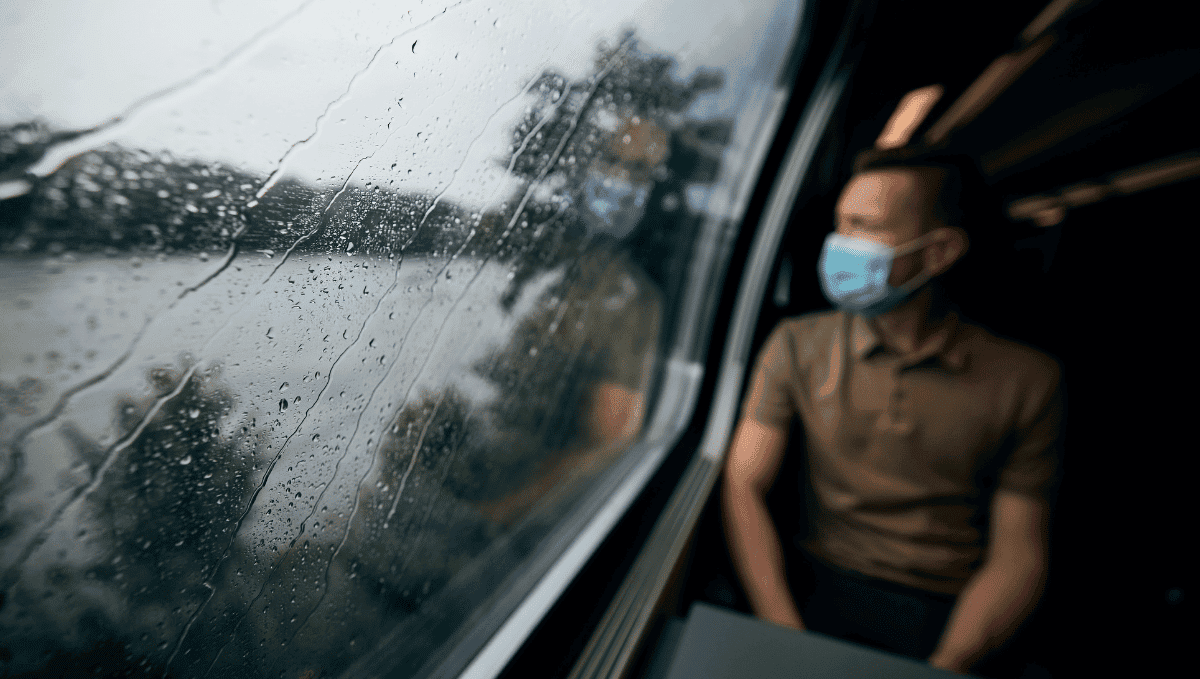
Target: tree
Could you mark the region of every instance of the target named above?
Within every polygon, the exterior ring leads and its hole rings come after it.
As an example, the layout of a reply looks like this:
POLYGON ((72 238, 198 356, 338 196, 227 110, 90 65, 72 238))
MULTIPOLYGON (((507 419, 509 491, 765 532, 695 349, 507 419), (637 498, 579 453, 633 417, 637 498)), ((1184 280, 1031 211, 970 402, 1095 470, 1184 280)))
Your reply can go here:
POLYGON ((189 372, 171 365, 147 372, 150 396, 120 398, 113 413, 121 432, 142 430, 125 448, 103 447, 66 423, 63 432, 95 486, 81 497, 81 519, 69 527, 53 525, 46 529, 72 530, 75 546, 46 562, 26 563, 21 580, 8 590, 0 624, 11 669, 39 667, 77 673, 104 670, 104 676, 162 675, 163 650, 177 639, 187 615, 209 595, 204 579, 230 543, 252 488, 251 475, 261 443, 249 427, 222 426, 233 413, 234 399, 220 384, 217 372, 189 372))

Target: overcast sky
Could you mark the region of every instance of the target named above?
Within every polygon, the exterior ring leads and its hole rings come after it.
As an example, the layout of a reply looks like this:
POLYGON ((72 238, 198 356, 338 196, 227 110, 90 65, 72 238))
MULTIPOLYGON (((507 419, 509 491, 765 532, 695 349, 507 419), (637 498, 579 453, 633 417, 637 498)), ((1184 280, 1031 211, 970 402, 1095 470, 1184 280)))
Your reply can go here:
POLYGON ((693 107, 697 116, 729 115, 745 100, 747 89, 767 83, 773 74, 751 74, 765 51, 783 51, 799 11, 797 2, 764 3, 711 0, 608 0, 604 2, 397 2, 393 0, 263 0, 251 3, 208 0, 155 1, 7 0, 0 7, 0 126, 41 117, 56 128, 85 129, 123 115, 124 121, 49 158, 39 169, 47 173, 71 155, 109 141, 147 150, 168 149, 177 156, 220 160, 264 177, 282 164, 287 174, 338 186, 352 170, 355 183, 378 182, 399 190, 443 191, 465 203, 488 203, 503 191, 508 181, 491 160, 504 155, 509 133, 531 99, 517 96, 527 81, 549 67, 576 79, 590 72, 597 42, 618 37, 622 26, 636 25, 644 49, 674 54, 683 77, 699 66, 717 67, 727 72, 726 90, 693 107))

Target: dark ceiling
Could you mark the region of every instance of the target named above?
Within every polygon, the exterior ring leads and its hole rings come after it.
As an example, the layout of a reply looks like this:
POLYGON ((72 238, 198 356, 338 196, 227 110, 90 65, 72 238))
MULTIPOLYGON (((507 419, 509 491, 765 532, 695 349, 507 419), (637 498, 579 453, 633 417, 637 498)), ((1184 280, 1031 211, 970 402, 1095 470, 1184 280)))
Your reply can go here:
MULTIPOLYGON (((1200 45, 1183 3, 1094 1, 1077 3, 1051 29, 1056 39, 1050 50, 976 118, 952 136, 951 145, 979 159, 998 192, 1013 197, 1054 189, 1200 147, 1200 129, 1194 123, 1193 95, 1200 81, 1200 45)), ((923 134, 994 59, 1021 46, 1017 36, 1049 3, 1022 0, 988 5, 958 2, 881 0, 871 25, 868 46, 854 79, 844 119, 845 157, 872 143, 901 97, 910 90, 937 82, 947 91, 916 134, 923 134)))

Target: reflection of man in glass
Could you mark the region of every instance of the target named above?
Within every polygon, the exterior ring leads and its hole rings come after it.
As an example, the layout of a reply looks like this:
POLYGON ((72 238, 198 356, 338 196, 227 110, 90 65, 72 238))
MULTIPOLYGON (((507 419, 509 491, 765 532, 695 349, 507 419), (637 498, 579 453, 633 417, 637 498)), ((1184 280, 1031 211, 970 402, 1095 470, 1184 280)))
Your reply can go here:
POLYGON ((1037 603, 1047 570, 1047 517, 1058 470, 1062 402, 1059 365, 1046 354, 997 336, 960 318, 942 299, 937 280, 968 248, 959 203, 968 172, 950 160, 902 149, 860 159, 836 206, 836 229, 827 239, 819 267, 823 290, 837 309, 784 320, 770 336, 759 357, 727 462, 723 499, 731 554, 756 615, 784 626, 806 628, 922 659, 942 668, 965 672, 1006 642, 1037 603), (811 494, 808 538, 792 552, 780 539, 763 502, 786 452, 793 417, 803 423, 811 494))
POLYGON ((619 118, 608 145, 584 175, 578 206, 590 246, 566 271, 563 282, 543 297, 538 308, 517 333, 528 347, 524 353, 526 390, 535 401, 549 397, 543 413, 539 402, 519 403, 542 431, 541 450, 532 452, 542 460, 516 491, 483 506, 485 513, 502 524, 517 520, 536 504, 551 503, 576 487, 573 481, 601 472, 638 436, 645 416, 645 398, 658 345, 662 302, 659 289, 616 243, 640 224, 653 183, 667 155, 667 132, 643 115, 629 112, 619 118))
POLYGON ((653 183, 652 173, 662 166, 668 150, 667 133, 654 122, 636 114, 626 115, 604 155, 589 168, 583 189, 584 219, 588 226, 590 234, 605 233, 619 239, 628 235, 641 220, 653 183))

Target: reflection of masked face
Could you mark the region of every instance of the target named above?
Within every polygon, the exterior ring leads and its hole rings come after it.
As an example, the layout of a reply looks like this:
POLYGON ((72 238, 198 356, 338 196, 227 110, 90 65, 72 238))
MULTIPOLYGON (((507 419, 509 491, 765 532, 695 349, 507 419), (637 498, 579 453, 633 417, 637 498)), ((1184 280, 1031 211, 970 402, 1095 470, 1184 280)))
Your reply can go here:
POLYGON ((628 235, 638 223, 643 215, 650 188, 649 183, 635 183, 592 169, 589 173, 583 187, 585 212, 590 233, 606 233, 620 240, 628 235))

